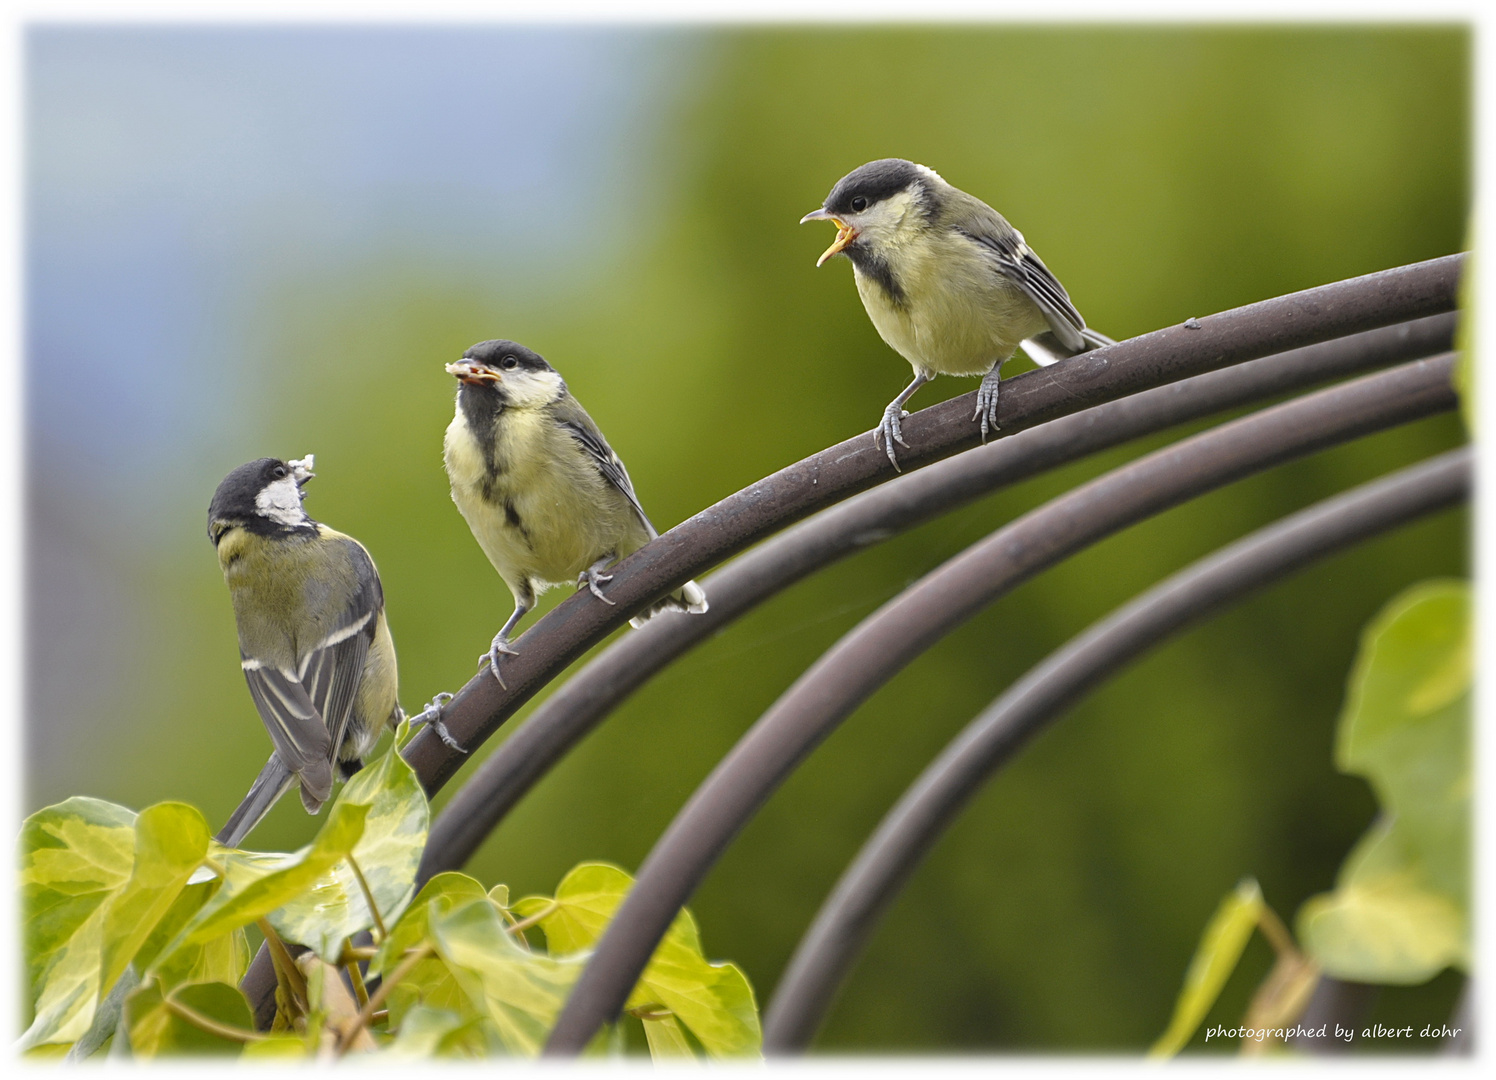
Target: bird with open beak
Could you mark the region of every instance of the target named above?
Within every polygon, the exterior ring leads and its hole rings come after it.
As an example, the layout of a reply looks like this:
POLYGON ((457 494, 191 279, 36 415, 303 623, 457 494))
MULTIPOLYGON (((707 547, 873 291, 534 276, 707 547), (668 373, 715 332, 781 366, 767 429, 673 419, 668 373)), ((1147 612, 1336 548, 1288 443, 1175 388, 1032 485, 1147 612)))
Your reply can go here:
POLYGON ((984 202, 949 184, 930 168, 902 159, 884 159, 865 164, 838 181, 821 207, 804 216, 800 222, 829 221, 838 227, 836 238, 816 262, 818 267, 839 254, 851 260, 859 296, 880 337, 913 365, 915 380, 887 406, 875 432, 895 470, 899 469, 894 443, 908 447, 901 434, 902 408, 915 391, 938 374, 982 376, 973 420, 980 422, 983 441, 996 426, 1000 368, 1020 344, 1035 361, 1045 365, 1113 341, 1088 328, 1062 286, 1014 227, 984 202))

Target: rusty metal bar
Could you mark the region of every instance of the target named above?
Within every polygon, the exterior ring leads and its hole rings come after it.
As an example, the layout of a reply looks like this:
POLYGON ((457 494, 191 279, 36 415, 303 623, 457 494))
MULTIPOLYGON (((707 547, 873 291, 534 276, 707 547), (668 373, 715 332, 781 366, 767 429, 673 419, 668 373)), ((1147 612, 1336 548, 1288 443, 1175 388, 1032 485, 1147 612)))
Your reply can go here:
POLYGON ((972 721, 906 791, 842 876, 801 941, 782 978, 765 1016, 765 1052, 783 1054, 803 1052, 815 1036, 842 982, 893 901, 928 852, 978 791, 1034 737, 1093 689, 1169 637, 1308 564, 1418 518, 1469 499, 1473 455, 1468 446, 1333 497, 1245 537, 1168 578, 1080 634, 1024 676, 972 721))
POLYGON ((1374 330, 1264 358, 1160 387, 1085 410, 953 457, 859 495, 769 539, 705 581, 711 611, 693 618, 660 618, 612 643, 557 689, 476 771, 436 818, 418 875, 418 887, 436 873, 460 868, 533 785, 628 696, 666 666, 782 590, 826 566, 1000 488, 1136 438, 1218 412, 1451 348, 1456 316, 1450 313, 1374 330))
POLYGON ((550 1055, 579 1053, 599 1027, 616 1015, 669 923, 734 836, 800 761, 870 694, 940 638, 1020 582, 1126 526, 1239 478, 1344 441, 1455 407, 1451 357, 1416 362, 1297 399, 1183 440, 1079 487, 1001 529, 933 571, 861 623, 815 663, 750 730, 701 785, 656 844, 564 1008, 545 1050, 550 1055))

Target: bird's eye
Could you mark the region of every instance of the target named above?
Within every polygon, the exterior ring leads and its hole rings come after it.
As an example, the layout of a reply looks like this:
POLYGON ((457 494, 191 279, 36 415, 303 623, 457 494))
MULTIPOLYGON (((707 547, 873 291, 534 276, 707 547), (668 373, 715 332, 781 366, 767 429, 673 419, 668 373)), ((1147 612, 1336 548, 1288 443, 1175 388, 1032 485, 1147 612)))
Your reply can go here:
POLYGON ((868 207, 868 200, 862 196, 857 196, 852 199, 850 203, 851 209, 855 212, 862 212, 868 207))
POLYGON ((500 365, 503 370, 510 371, 515 369, 520 365, 518 360, 514 355, 510 355, 503 358, 500 365))
POLYGON ((278 465, 273 469, 273 475, 277 478, 283 478, 288 475, 287 470, 284 466, 278 465))

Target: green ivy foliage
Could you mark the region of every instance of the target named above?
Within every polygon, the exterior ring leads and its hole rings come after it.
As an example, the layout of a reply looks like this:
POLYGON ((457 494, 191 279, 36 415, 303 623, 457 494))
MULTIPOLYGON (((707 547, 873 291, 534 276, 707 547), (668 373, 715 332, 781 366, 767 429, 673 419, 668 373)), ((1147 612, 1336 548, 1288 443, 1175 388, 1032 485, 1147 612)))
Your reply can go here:
POLYGON ((1171 1057, 1187 1044, 1229 979, 1253 930, 1261 927, 1279 954, 1279 986, 1271 975, 1259 991, 1245 1026, 1260 1026, 1264 1014, 1286 1026, 1299 1018, 1313 983, 1321 974, 1348 981, 1390 985, 1421 985, 1448 967, 1470 972, 1471 944, 1469 911, 1472 794, 1471 703, 1473 669, 1471 587, 1461 580, 1433 580, 1413 586, 1392 599, 1364 630, 1337 730, 1336 763, 1340 771, 1364 777, 1375 791, 1380 813, 1343 862, 1334 891, 1309 898, 1298 911, 1295 943, 1268 908, 1255 881, 1247 879, 1222 903, 1201 937, 1169 1026, 1152 1049, 1153 1057, 1171 1057))
POLYGON ((1436 581, 1416 586, 1393 600, 1365 631, 1335 749, 1339 769, 1367 778, 1376 794, 1382 812, 1346 859, 1333 892, 1310 898, 1298 912, 1298 933, 1307 950, 1328 974, 1342 979, 1387 984, 1420 984, 1450 965, 1468 972, 1470 961, 1469 891, 1472 772, 1470 732, 1472 670, 1470 589, 1466 582, 1436 581))
MULTIPOLYGON (((226 848, 212 840, 201 812, 183 803, 164 802, 137 813, 101 800, 74 797, 26 818, 21 835, 21 875, 30 1021, 19 1047, 33 1056, 86 1057, 103 1049, 141 1059, 210 1053, 254 1059, 323 1057, 371 1053, 397 1060, 538 1054, 586 960, 633 881, 611 864, 585 863, 567 874, 552 897, 527 897, 511 906, 507 886, 486 887, 463 873, 440 873, 416 893, 415 876, 427 838, 430 807, 414 773, 398 754, 399 738, 386 754, 345 784, 312 843, 293 853, 262 853, 226 848), (255 1031, 249 1002, 238 986, 251 961, 246 929, 253 924, 266 934, 277 962, 277 1017, 270 1033, 255 1031), (377 945, 357 949, 351 939, 369 930, 377 945), (293 962, 287 944, 306 946, 293 962)), ((639 1021, 653 1057, 759 1056, 762 1036, 753 990, 740 967, 707 961, 693 916, 682 909, 628 1001, 624 1023, 639 1021)), ((622 1053, 621 1026, 600 1035, 593 1053, 622 1053)))

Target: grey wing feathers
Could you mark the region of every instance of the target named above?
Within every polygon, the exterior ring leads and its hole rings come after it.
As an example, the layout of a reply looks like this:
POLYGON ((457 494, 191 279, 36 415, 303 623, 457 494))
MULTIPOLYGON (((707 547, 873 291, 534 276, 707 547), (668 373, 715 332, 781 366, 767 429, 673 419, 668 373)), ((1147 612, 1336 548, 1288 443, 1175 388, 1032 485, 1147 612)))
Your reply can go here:
POLYGON ((301 680, 312 703, 322 717, 330 738, 329 763, 343 742, 368 651, 375 636, 379 611, 383 605, 382 590, 377 574, 366 551, 354 541, 348 539, 347 544, 357 579, 355 595, 338 626, 303 660, 304 670, 301 680))
POLYGON ((330 733, 301 682, 292 675, 275 668, 264 666, 244 669, 252 697, 269 733, 277 755, 290 771, 300 775, 303 786, 324 800, 330 794, 332 782, 330 733))
POLYGON ((220 843, 230 847, 238 847, 243 839, 259 822, 291 785, 295 776, 281 760, 278 752, 274 752, 247 794, 215 838, 220 843))
POLYGON ((1084 351, 1089 347, 1084 337, 1085 323, 1063 287, 1042 261, 1023 241, 1021 235, 998 219, 989 223, 990 228, 965 228, 961 231, 988 251, 998 272, 1020 287, 1042 312, 1055 335, 1063 345, 1073 353, 1084 351))
MULTIPOLYGON (((1065 347, 1053 333, 1048 331, 1024 340, 1020 343, 1025 352, 1040 366, 1047 366, 1077 354, 1074 350, 1065 347)), ((1088 327, 1082 333, 1087 350, 1115 344, 1114 340, 1088 327)))
POLYGON ((557 410, 557 423, 579 443, 596 465, 604 478, 627 498, 652 540, 658 535, 637 497, 623 462, 608 445, 596 426, 578 405, 574 410, 557 410))
POLYGON ((347 729, 368 650, 376 633, 378 613, 382 607, 382 589, 371 560, 361 545, 350 539, 344 541, 357 580, 353 599, 334 623, 334 628, 303 657, 300 671, 292 673, 245 657, 244 668, 251 693, 281 761, 291 774, 299 775, 303 804, 314 813, 332 793, 332 766, 347 729))
MULTIPOLYGON (((556 422, 581 445, 607 481, 625 495, 651 540, 658 535, 637 497, 622 461, 611 449, 592 420, 574 399, 568 399, 557 406, 556 422)), ((663 610, 681 610, 691 613, 704 613, 708 608, 705 592, 692 580, 675 593, 662 598, 653 605, 629 621, 637 629, 653 615, 663 610)))

